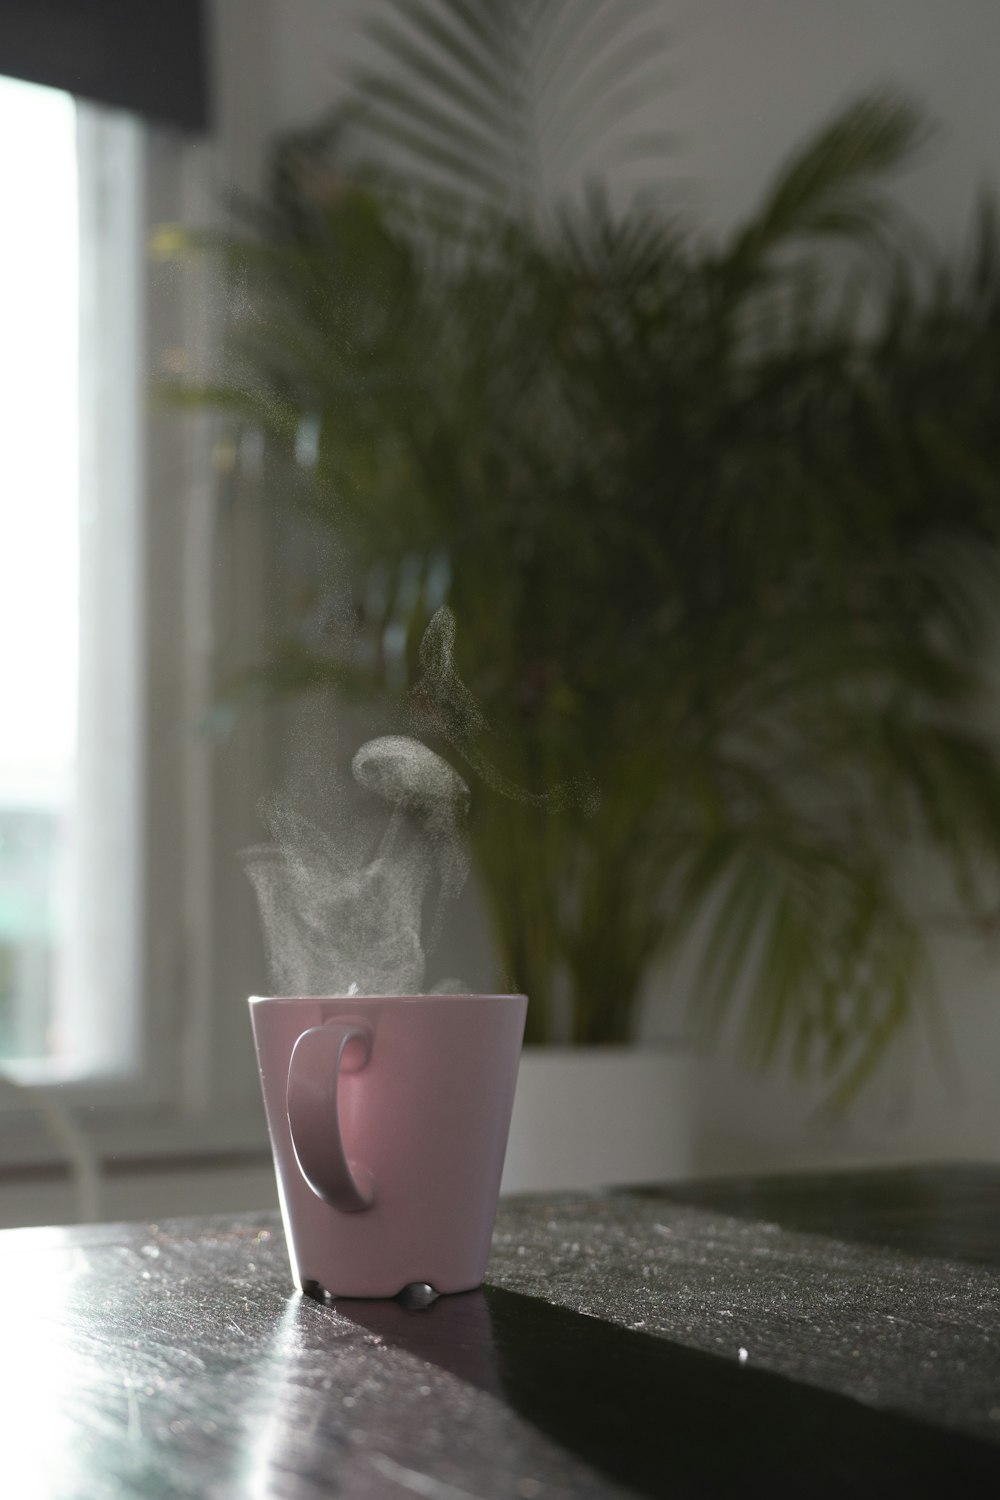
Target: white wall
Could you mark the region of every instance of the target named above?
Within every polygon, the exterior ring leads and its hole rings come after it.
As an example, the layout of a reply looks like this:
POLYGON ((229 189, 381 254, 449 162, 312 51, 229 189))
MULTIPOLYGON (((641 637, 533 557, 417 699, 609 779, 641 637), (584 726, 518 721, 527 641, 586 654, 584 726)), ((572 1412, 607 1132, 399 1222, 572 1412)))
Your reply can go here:
POLYGON ((940 124, 940 133, 921 164, 901 181, 899 198, 926 228, 947 243, 962 226, 981 184, 997 180, 997 141, 1000 130, 1000 101, 995 70, 1000 53, 1000 7, 992 0, 747 0, 692 0, 678 11, 678 86, 667 106, 686 143, 678 164, 693 175, 700 218, 714 227, 729 225, 746 213, 774 166, 801 136, 856 94, 887 82, 913 94, 940 124))
MULTIPOLYGON (((672 40, 671 82, 649 117, 677 133, 677 150, 666 168, 693 217, 714 230, 729 227, 748 211, 776 165, 806 133, 854 95, 884 83, 899 86, 923 103, 940 126, 938 140, 900 186, 900 199, 923 225, 946 241, 962 228, 980 185, 996 178, 1000 107, 996 68, 1000 53, 1000 7, 995 0, 662 0, 663 23, 672 40)), ((359 20, 380 10, 379 0, 216 0, 231 58, 223 56, 233 100, 243 94, 252 137, 310 123, 340 94, 345 69, 358 46, 359 20), (249 66, 245 53, 248 33, 267 43, 262 66, 249 66)), ((591 0, 575 0, 582 16, 591 0)))
MULTIPOLYGON (((750 210, 769 175, 796 142, 850 97, 879 83, 894 83, 924 103, 940 124, 939 136, 899 185, 899 199, 941 245, 956 245, 981 185, 996 180, 996 149, 1000 131, 1000 94, 996 82, 1000 45, 1000 2, 988 0, 664 0, 664 13, 675 35, 675 81, 661 103, 660 116, 678 135, 680 145, 668 168, 686 212, 714 231, 723 231, 750 210)), ((935 940, 940 997, 952 1031, 955 1057, 951 1083, 943 1082, 933 1055, 919 1037, 898 1051, 865 1102, 848 1117, 832 1123, 816 1113, 820 1094, 775 1077, 759 1080, 725 1056, 699 1064, 695 1168, 716 1171, 852 1160, 997 1156, 1000 1147, 1000 1000, 996 957, 935 940)), ((234 171, 249 186, 270 131, 308 124, 336 97, 361 15, 376 8, 362 0, 217 0, 225 127, 233 136, 234 171)), ((651 1036, 675 1030, 670 1005, 655 995, 646 1022, 651 1036)))

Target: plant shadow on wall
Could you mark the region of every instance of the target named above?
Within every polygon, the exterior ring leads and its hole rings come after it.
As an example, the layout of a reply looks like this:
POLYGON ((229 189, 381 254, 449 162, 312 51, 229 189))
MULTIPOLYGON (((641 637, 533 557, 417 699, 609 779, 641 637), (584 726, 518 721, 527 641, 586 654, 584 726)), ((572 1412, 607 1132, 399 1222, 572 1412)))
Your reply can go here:
MULTIPOLYGON (((530 993, 528 1040, 551 1038, 565 990, 575 1043, 629 1040, 644 978, 697 931, 701 958, 690 1018, 707 1035, 737 1021, 754 1058, 818 1073, 846 1100, 926 1002, 924 916, 900 896, 896 872, 919 849, 946 865, 954 911, 971 926, 990 927, 1000 863, 1000 783, 996 744, 982 726, 1000 514, 1000 258, 994 217, 984 208, 962 264, 943 263, 902 222, 885 185, 928 135, 918 109, 890 93, 860 99, 789 156, 745 225, 714 242, 641 196, 619 209, 599 187, 558 197, 530 152, 532 121, 562 120, 562 152, 618 145, 631 127, 615 101, 638 98, 655 49, 641 29, 615 41, 615 3, 568 48, 567 6, 397 2, 372 29, 373 57, 345 110, 276 149, 268 201, 242 207, 247 233, 199 245, 222 255, 240 295, 229 374, 177 399, 216 405, 265 437, 281 474, 272 495, 336 548, 336 568, 302 565, 300 617, 235 689, 236 698, 324 691, 417 706, 418 722, 498 778, 541 794, 560 784, 598 784, 599 805, 576 799, 557 813, 473 788, 470 840, 508 982, 530 993), (443 603, 457 620, 457 673, 420 718, 420 640, 443 603), (345 577, 352 595, 349 627, 340 606, 345 577)), ((651 172, 666 176, 661 142, 651 172)))

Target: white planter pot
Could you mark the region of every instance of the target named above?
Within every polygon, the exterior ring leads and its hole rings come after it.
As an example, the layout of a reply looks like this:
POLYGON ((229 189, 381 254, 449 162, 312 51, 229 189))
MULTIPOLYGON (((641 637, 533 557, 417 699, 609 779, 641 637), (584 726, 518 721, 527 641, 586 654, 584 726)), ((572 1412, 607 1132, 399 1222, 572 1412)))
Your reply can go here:
POLYGON ((555 1191, 677 1179, 692 1176, 694 1058, 683 1048, 640 1046, 581 1048, 530 1047, 522 1055, 501 1192, 555 1191))

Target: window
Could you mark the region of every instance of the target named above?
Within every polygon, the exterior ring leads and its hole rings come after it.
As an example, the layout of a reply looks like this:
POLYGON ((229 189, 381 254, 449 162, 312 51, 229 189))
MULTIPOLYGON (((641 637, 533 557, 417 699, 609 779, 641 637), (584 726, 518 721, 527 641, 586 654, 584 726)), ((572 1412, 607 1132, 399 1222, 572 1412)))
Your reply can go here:
POLYGON ((180 1157, 221 1150, 258 1154, 267 1145, 245 998, 262 985, 262 955, 253 897, 236 852, 260 837, 256 799, 281 776, 270 725, 257 720, 214 738, 203 731, 228 670, 261 654, 268 630, 261 613, 272 565, 273 541, 265 509, 234 474, 232 434, 210 413, 166 412, 155 396, 163 377, 207 380, 225 332, 227 308, 208 262, 159 260, 155 249, 163 226, 226 227, 233 180, 247 187, 256 162, 226 119, 208 134, 207 76, 197 0, 165 9, 155 27, 143 9, 141 45, 131 48, 120 6, 87 8, 96 72, 83 77, 46 7, 23 0, 22 16, 46 34, 20 61, 12 28, 0 35, 0 74, 50 54, 52 82, 93 84, 96 103, 0 75, 0 175, 4 222, 0 245, 0 828, 0 1174, 72 1157, 87 1212, 93 1214, 100 1163, 108 1158, 180 1157))
POLYGON ((125 115, 79 104, 59 91, 0 77, 0 178, 6 226, 0 241, 0 320, 5 348, 0 370, 0 818, 0 1064, 17 1077, 43 1081, 89 1078, 127 1071, 134 1062, 139 850, 136 591, 139 561, 138 434, 137 201, 141 126, 125 115))

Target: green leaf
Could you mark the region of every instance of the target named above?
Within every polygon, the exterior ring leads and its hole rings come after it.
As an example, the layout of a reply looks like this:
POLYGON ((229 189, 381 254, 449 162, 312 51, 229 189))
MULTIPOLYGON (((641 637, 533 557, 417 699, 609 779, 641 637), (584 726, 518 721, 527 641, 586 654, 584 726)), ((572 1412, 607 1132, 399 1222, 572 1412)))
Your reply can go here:
POLYGON ((734 239, 727 258, 730 264, 745 271, 788 241, 805 237, 852 236, 860 230, 868 234, 892 216, 888 202, 874 191, 887 175, 910 162, 930 132, 923 113, 908 99, 889 93, 876 93, 860 99, 849 106, 792 157, 771 186, 760 209, 734 239))

